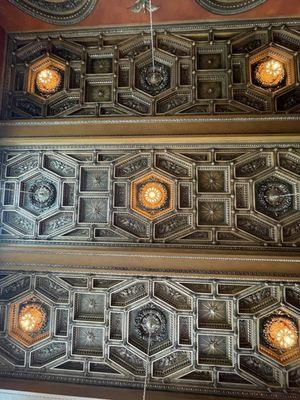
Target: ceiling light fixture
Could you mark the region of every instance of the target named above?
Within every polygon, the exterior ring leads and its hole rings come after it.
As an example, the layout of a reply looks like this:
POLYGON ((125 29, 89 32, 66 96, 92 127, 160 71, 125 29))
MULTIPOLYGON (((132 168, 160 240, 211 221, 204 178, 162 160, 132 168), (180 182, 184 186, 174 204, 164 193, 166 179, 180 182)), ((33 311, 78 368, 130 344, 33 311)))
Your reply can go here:
POLYGON ((291 319, 286 317, 278 316, 279 317, 274 317, 269 320, 266 324, 264 330, 264 334, 267 341, 271 346, 281 351, 285 351, 295 347, 299 339, 298 330, 296 325, 291 319))
POLYGON ((283 64, 275 59, 271 58, 268 58, 258 64, 255 70, 255 77, 258 83, 262 86, 266 88, 273 88, 279 85, 284 79, 286 75, 285 69, 283 64))
POLYGON ((40 93, 46 95, 55 93, 59 88, 61 84, 62 80, 62 76, 60 72, 55 69, 51 68, 47 68, 42 70, 36 75, 36 86, 40 93))
POLYGON ((140 199, 139 199, 142 205, 147 208, 152 208, 152 209, 161 207, 166 201, 167 197, 167 192, 163 184, 162 184, 158 182, 147 182, 140 190, 140 194, 139 192, 140 199))
POLYGON ((44 326, 46 322, 46 314, 42 306, 36 303, 29 303, 22 308, 19 313, 19 326, 22 331, 29 333, 34 333, 40 331, 44 326))

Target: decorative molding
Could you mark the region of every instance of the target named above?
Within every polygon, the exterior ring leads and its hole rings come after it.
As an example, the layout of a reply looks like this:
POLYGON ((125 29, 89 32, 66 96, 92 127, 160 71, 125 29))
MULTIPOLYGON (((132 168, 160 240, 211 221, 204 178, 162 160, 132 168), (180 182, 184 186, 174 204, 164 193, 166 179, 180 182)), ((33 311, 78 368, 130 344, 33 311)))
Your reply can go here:
POLYGON ((8 0, 14 5, 26 13, 34 17, 49 23, 61 25, 75 24, 86 18, 93 10, 99 0, 65 0, 61 1, 51 0, 8 0))
POLYGON ((267 0, 196 0, 199 5, 200 5, 209 11, 216 14, 229 15, 245 12, 262 4, 267 0))
POLYGON ((48 120, 45 121, 41 120, 36 121, 34 120, 26 120, 16 121, 12 120, 8 121, 2 120, 0 122, 0 126, 9 128, 12 127, 27 127, 25 126, 34 127, 68 126, 103 125, 124 125, 124 123, 131 125, 146 125, 153 124, 151 125, 164 124, 189 124, 231 122, 243 123, 260 122, 296 122, 300 120, 300 115, 287 115, 281 116, 277 115, 259 116, 254 116, 242 117, 235 116, 231 117, 227 116, 217 117, 218 116, 210 117, 198 117, 188 118, 185 116, 182 118, 163 118, 159 117, 151 118, 126 118, 126 122, 123 118, 105 119, 76 119, 76 121, 62 119, 48 120))

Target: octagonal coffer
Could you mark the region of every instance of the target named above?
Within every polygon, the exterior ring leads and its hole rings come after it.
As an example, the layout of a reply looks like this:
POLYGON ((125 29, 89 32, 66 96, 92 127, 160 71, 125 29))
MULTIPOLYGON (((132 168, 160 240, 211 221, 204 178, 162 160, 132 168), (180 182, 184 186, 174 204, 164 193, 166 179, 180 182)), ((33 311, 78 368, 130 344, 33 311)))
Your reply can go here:
POLYGON ((296 200, 294 195, 297 191, 297 182, 290 179, 289 180, 280 175, 274 174, 265 177, 256 181, 254 185, 255 195, 255 207, 257 211, 276 220, 280 220, 297 212, 297 205, 295 204, 296 200))
POLYGON ((175 195, 174 182, 171 180, 155 172, 151 172, 133 181, 131 184, 131 209, 141 215, 151 220, 153 220, 173 210, 175 206, 175 195))
POLYGON ((27 211, 36 216, 38 216, 47 211, 53 209, 57 206, 58 199, 59 185, 57 181, 49 177, 46 174, 39 173, 29 178, 25 179, 21 181, 20 200, 20 206, 27 211))
POLYGON ((50 306, 43 301, 37 296, 28 296, 20 299, 21 300, 16 301, 11 304, 8 325, 8 330, 9 336, 19 343, 26 347, 29 347, 50 337, 50 323, 51 311, 50 306))
POLYGON ((32 63, 28 68, 27 87, 27 91, 31 94, 45 100, 62 90, 64 86, 64 79, 66 68, 66 64, 51 56, 46 55, 32 63))
POLYGON ((287 365, 299 359, 300 355, 299 326, 299 319, 286 309, 279 309, 262 316, 259 320, 259 351, 263 354, 271 358, 282 365, 287 365))
POLYGON ((148 353, 148 344, 149 346, 149 354, 152 355, 171 346, 173 342, 172 333, 174 322, 174 318, 172 313, 152 302, 151 302, 137 308, 129 312, 129 322, 128 327, 129 331, 128 336, 128 342, 146 354, 148 353))
POLYGON ((295 83, 295 68, 293 55, 285 51, 274 46, 270 46, 270 47, 254 54, 249 58, 250 74, 251 83, 256 86, 268 92, 276 92, 295 83))

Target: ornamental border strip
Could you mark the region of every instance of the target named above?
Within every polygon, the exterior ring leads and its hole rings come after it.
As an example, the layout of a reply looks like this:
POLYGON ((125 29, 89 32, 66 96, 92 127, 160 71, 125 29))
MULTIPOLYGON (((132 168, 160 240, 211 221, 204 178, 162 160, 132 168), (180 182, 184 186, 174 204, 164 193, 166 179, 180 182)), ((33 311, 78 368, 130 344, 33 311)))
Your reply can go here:
MULTIPOLYGON (((300 273, 298 274, 267 272, 262 273, 258 272, 234 271, 222 271, 194 269, 188 270, 180 270, 169 268, 164 268, 162 271, 170 274, 175 273, 188 276, 189 278, 194 273, 197 278, 205 276, 229 276, 221 279, 230 279, 231 276, 244 276, 251 280, 259 279, 260 280, 265 281, 266 276, 270 277, 270 281, 284 278, 287 279, 300 279, 300 273)), ((42 265, 50 268, 45 271, 51 272, 53 268, 63 272, 68 272, 74 268, 78 269, 78 274, 83 268, 86 271, 106 271, 109 269, 117 272, 126 271, 133 273, 142 272, 138 267, 129 267, 125 266, 121 267, 113 267, 67 264, 51 264, 10 262, 9 262, 0 262, 0 265, 4 267, 3 272, 5 268, 12 267, 9 271, 14 271, 16 267, 21 267, 36 268, 42 265)), ((294 260, 284 259, 278 260, 274 259, 270 259, 270 262, 300 263, 300 260, 294 260)), ((143 267, 143 272, 161 272, 161 268, 149 267, 143 267)), ((229 258, 219 258, 215 261, 236 261, 229 258)), ((253 262, 253 259, 237 259, 238 262, 253 262)), ((51 254, 59 255, 62 253, 56 252, 48 252, 51 254)), ((38 270, 30 270, 25 269, 26 272, 33 272, 38 270)), ((206 260, 215 260, 215 258, 208 258, 206 260)), ((263 261, 260 259, 256 259, 256 261, 263 261)), ((22 252, 27 253, 23 249, 22 252)), ((115 253, 112 257, 116 257, 115 253)), ((22 271, 22 269, 18 269, 18 271, 22 271)))

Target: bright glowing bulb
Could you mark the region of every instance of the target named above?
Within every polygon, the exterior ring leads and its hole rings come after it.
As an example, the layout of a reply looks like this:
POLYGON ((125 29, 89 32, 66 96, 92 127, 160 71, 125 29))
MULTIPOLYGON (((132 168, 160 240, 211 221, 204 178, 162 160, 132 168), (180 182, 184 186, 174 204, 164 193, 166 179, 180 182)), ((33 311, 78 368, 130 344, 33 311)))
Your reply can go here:
POLYGON ((255 74, 256 80, 264 87, 270 88, 275 87, 281 83, 285 77, 285 70, 284 65, 280 62, 274 59, 270 58, 262 62, 256 67, 255 74))
POLYGON ((33 304, 28 304, 24 307, 21 310, 19 314, 19 328, 25 332, 32 333, 39 331, 44 325, 46 321, 46 315, 43 309, 40 305, 32 303, 33 304))
POLYGON ((61 76, 60 72, 55 69, 49 68, 48 68, 39 72, 36 77, 36 85, 39 91, 43 94, 50 94, 54 93, 58 90, 62 80, 62 76, 61 76))
POLYGON ((154 187, 150 187, 145 193, 145 197, 146 197, 148 201, 155 202, 156 202, 160 199, 162 195, 161 192, 154 187))
POLYGON ((298 340, 298 331, 296 325, 288 318, 280 317, 276 317, 271 319, 271 321, 267 323, 265 330, 265 334, 268 341, 271 345, 280 350, 287 350, 293 348, 297 344, 298 340))
POLYGON ((148 208, 157 208, 161 206, 165 203, 167 195, 166 189, 165 188, 161 183, 157 182, 149 182, 142 187, 140 193, 140 200, 143 205, 148 208))

